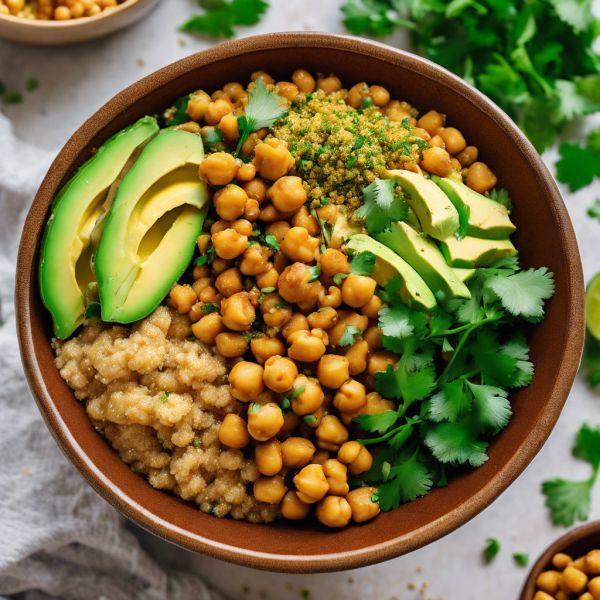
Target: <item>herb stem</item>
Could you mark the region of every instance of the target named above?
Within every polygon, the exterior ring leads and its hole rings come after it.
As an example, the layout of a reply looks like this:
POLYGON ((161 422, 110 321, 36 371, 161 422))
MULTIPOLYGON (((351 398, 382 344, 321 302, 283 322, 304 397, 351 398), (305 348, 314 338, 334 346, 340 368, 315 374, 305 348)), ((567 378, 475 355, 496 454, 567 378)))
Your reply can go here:
POLYGON ((443 372, 441 376, 437 379, 437 384, 440 385, 444 383, 448 372, 454 361, 462 349, 468 338, 471 332, 475 330, 480 324, 474 324, 469 326, 462 334, 451 358, 443 372))
POLYGON ((456 334, 464 331, 472 327, 478 327, 481 325, 491 322, 497 321, 503 317, 503 313, 500 313, 492 317, 487 318, 477 322, 464 325, 457 328, 436 333, 435 335, 429 335, 424 339, 428 339, 434 337, 446 336, 456 334))

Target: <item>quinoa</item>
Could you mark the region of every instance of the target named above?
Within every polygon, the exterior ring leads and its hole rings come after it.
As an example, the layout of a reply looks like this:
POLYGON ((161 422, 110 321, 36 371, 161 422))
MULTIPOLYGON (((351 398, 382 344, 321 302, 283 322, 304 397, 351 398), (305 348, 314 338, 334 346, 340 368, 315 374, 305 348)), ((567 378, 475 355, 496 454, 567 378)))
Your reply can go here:
MULTIPOLYGON (((407 118, 400 123, 391 120, 374 107, 357 110, 346 104, 347 90, 342 90, 329 96, 320 90, 310 94, 299 94, 293 101, 288 115, 272 128, 272 136, 287 142, 290 151, 296 162, 296 170, 302 177, 312 207, 317 207, 323 198, 332 203, 346 205, 349 217, 363 202, 362 189, 377 179, 385 177, 386 170, 403 168, 407 163, 419 163, 423 152, 428 146, 427 142, 413 135, 413 128, 409 127, 407 118)), ((417 111, 406 105, 416 117, 417 111)))

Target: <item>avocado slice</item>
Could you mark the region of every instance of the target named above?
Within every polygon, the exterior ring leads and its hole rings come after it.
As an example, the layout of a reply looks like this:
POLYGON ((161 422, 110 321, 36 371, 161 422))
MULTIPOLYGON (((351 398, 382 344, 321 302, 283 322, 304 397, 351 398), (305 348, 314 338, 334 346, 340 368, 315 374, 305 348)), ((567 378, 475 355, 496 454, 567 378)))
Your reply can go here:
POLYGON ((377 240, 401 256, 422 278, 434 294, 439 302, 458 298, 463 299, 469 299, 471 295, 468 289, 456 275, 451 267, 449 267, 443 255, 433 241, 426 234, 417 232, 405 222, 398 222, 391 225, 391 228, 379 234, 373 235, 377 240))
POLYGON ((468 282, 476 273, 476 268, 452 268, 458 278, 464 283, 468 282))
POLYGON ((488 239, 504 239, 509 237, 516 229, 509 216, 506 207, 472 190, 462 183, 446 178, 441 178, 437 176, 432 176, 432 180, 440 187, 457 209, 464 207, 468 209, 469 213, 467 235, 488 239))
POLYGON ((202 141, 199 135, 179 130, 170 130, 164 132, 149 143, 119 186, 114 197, 96 255, 94 265, 97 277, 103 321, 128 323, 142 319, 156 308, 183 273, 191 260, 197 239, 210 204, 208 188, 198 175, 198 167, 204 156, 202 141))
POLYGON ((365 234, 356 234, 350 238, 346 246, 349 253, 355 254, 370 250, 377 258, 371 277, 383 288, 393 277, 400 276, 404 283, 399 293, 404 303, 416 310, 423 312, 431 312, 437 303, 434 295, 420 275, 404 260, 387 247, 365 234))
POLYGON ((519 253, 509 239, 501 240, 489 240, 470 236, 466 236, 460 241, 453 236, 439 243, 440 248, 446 260, 451 267, 456 268, 472 268, 488 266, 496 259, 505 256, 515 256, 519 253))
POLYGON ((93 250, 90 239, 103 204, 111 186, 117 179, 138 147, 157 134, 159 129, 156 118, 144 117, 131 126, 121 131, 105 142, 96 152, 73 176, 62 189, 51 204, 51 214, 46 226, 41 246, 39 276, 41 298, 52 315, 55 336, 66 340, 85 320, 85 294, 89 283, 96 280, 90 264, 93 250))
POLYGON ((419 174, 404 170, 393 170, 387 172, 388 178, 393 178, 402 188, 407 195, 407 202, 414 211, 420 222, 423 231, 435 239, 442 240, 447 238, 454 234, 459 228, 459 216, 457 210, 445 194, 435 183, 419 174))

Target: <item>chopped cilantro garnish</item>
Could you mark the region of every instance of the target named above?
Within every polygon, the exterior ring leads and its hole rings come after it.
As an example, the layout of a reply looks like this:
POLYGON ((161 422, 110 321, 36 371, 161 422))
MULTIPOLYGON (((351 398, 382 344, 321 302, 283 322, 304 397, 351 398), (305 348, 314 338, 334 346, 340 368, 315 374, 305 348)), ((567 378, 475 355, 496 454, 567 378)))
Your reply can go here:
POLYGON ((311 266, 313 267, 309 267, 309 272, 310 276, 309 283, 311 283, 317 280, 321 274, 321 269, 317 266, 311 266))
POLYGON ((265 294, 274 292, 276 288, 274 287, 268 287, 260 289, 262 290, 260 291, 265 294))
POLYGON ((368 96, 364 98, 363 99, 361 104, 364 109, 370 108, 374 105, 373 101, 371 97, 368 96))
POLYGON ((163 395, 161 396, 160 401, 163 403, 167 403, 170 393, 171 392, 165 391, 163 395))
POLYGON ((201 309, 203 313, 208 314, 219 310, 217 306, 213 304, 209 303, 202 305, 201 309))
POLYGON ((208 262, 208 255, 202 255, 204 256, 200 256, 195 259, 194 264, 196 266, 202 266, 208 262))
POLYGON ((369 251, 364 251, 353 256, 350 265, 350 274, 365 276, 370 276, 374 268, 375 264, 377 258, 375 254, 369 251))
POLYGON ((265 245, 269 248, 274 252, 276 253, 279 248, 279 243, 277 239, 274 235, 266 235, 265 238, 265 245))
POLYGON ((529 562, 529 556, 528 554, 518 553, 514 553, 513 556, 514 561, 519 565, 519 566, 524 567, 528 566, 529 562))
POLYGON ((600 220, 600 199, 596 199, 593 205, 588 208, 587 212, 588 216, 595 218, 599 220, 600 220))
POLYGON ((253 403, 250 408, 250 413, 254 414, 258 413, 262 409, 262 405, 258 403, 253 403))
POLYGON ((305 423, 310 424, 314 423, 316 421, 316 417, 313 415, 306 415, 302 418, 305 423))
POLYGON ((343 347, 354 344, 356 340, 356 337, 362 337, 362 331, 355 326, 351 325, 346 325, 344 333, 341 337, 338 343, 338 347, 343 347))
POLYGON ((399 197, 395 196, 395 185, 393 180, 384 180, 378 179, 363 189, 364 202, 357 212, 358 217, 362 219, 366 219, 366 226, 370 233, 380 233, 393 222, 406 219, 408 215, 408 204, 399 197))
POLYGON ((287 305, 284 303, 277 303, 274 305, 276 309, 282 309, 286 308, 287 305))
POLYGON ((194 442, 194 446, 197 448, 199 448, 202 444, 201 440, 195 440, 194 442))

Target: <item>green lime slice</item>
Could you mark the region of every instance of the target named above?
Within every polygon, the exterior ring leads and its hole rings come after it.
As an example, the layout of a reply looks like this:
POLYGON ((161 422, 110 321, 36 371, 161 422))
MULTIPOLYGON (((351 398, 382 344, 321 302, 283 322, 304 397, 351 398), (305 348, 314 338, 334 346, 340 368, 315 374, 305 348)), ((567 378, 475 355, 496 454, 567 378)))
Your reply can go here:
POLYGON ((585 300, 585 315, 587 328, 589 332, 595 339, 600 341, 600 273, 598 273, 587 286, 585 300))

